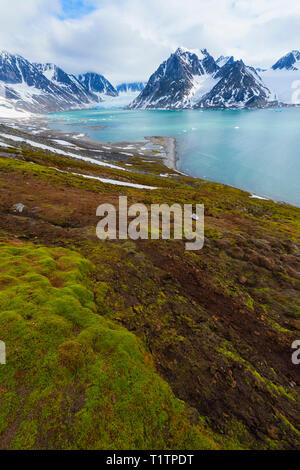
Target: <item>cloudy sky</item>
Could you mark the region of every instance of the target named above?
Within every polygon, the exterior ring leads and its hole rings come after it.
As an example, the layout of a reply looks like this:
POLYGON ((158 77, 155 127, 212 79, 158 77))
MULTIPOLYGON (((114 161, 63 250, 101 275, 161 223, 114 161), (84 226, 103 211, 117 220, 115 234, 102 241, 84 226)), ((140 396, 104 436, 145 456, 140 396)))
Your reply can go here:
POLYGON ((48 61, 55 62, 69 72, 79 73, 90 70, 102 73, 115 84, 125 81, 146 80, 162 61, 179 45, 194 49, 207 48, 213 56, 226 55, 234 55, 237 59, 242 58, 250 65, 269 66, 288 51, 300 48, 300 0, 50 0, 0 0, 0 48, 20 54, 33 61, 48 61))

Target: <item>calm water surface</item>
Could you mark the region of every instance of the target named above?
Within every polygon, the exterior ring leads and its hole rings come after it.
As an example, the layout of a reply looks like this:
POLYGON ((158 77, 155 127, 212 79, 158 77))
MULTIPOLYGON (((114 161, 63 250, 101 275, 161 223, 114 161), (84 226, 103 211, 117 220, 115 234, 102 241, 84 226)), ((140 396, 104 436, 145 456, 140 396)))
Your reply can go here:
POLYGON ((51 122, 50 127, 65 132, 84 132, 97 141, 107 142, 140 141, 146 136, 169 136, 177 138, 178 169, 191 175, 227 184, 279 201, 284 201, 300 207, 300 108, 287 108, 280 110, 244 110, 222 111, 149 111, 114 109, 97 109, 58 113, 49 115, 51 122), (104 129, 88 129, 86 126, 104 126, 104 129), (73 123, 81 123, 73 127, 73 123), (64 122, 54 122, 59 119, 64 122))

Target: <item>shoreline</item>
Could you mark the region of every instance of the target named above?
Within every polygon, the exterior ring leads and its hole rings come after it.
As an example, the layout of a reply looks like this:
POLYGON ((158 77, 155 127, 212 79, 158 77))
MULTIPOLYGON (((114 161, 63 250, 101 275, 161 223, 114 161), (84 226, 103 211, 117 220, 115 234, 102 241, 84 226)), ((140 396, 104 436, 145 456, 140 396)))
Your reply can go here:
MULTIPOLYGON (((168 168, 176 173, 181 174, 177 169, 177 164, 176 139, 172 137, 156 136, 145 136, 143 141, 135 142, 130 141, 114 142, 98 141, 89 136, 84 130, 76 132, 67 132, 50 128, 51 121, 47 120, 47 116, 41 115, 23 119, 14 119, 0 118, 0 125, 6 126, 18 132, 26 132, 42 144, 51 142, 55 147, 62 147, 70 151, 73 150, 90 153, 95 152, 102 152, 94 158, 106 160, 125 161, 135 156, 154 163, 159 160, 168 168)), ((88 130, 92 127, 86 126, 88 130)))
POLYGON ((176 147, 177 141, 176 143, 176 138, 170 137, 151 136, 149 137, 145 137, 145 139, 150 141, 153 145, 162 147, 164 149, 165 155, 164 157, 163 155, 163 160, 166 166, 171 169, 177 171, 178 171, 177 166, 178 157, 176 147))
MULTIPOLYGON (((168 136, 145 136, 143 142, 133 142, 129 141, 117 142, 110 142, 98 141, 92 138, 84 131, 72 132, 65 132, 58 129, 49 129, 50 122, 46 115, 38 115, 38 116, 22 118, 12 118, 0 117, 0 123, 16 130, 26 132, 41 140, 46 139, 69 144, 69 150, 73 150, 75 145, 78 145, 76 151, 89 152, 103 152, 103 155, 99 155, 95 156, 96 159, 103 160, 99 157, 104 157, 104 161, 122 161, 126 162, 127 159, 135 156, 155 162, 158 158, 163 162, 165 166, 171 170, 176 174, 219 184, 224 184, 214 180, 207 179, 204 177, 187 174, 178 170, 177 165, 178 159, 176 138, 168 136)), ((228 184, 224 185, 249 193, 251 199, 270 201, 280 204, 285 204, 299 209, 300 205, 294 203, 275 199, 270 196, 264 195, 251 190, 228 184)), ((74 126, 80 123, 73 123, 74 126)), ((86 125, 87 129, 92 128, 86 125)), ((60 146, 63 144, 54 144, 60 146)))
MULTIPOLYGON (((178 173, 182 174, 177 168, 178 157, 176 147, 176 138, 165 136, 145 136, 144 141, 136 142, 128 141, 114 142, 98 141, 89 136, 84 130, 76 132, 73 131, 69 132, 62 131, 58 129, 52 129, 48 126, 51 122, 46 115, 41 115, 37 116, 31 116, 26 118, 14 119, 0 118, 0 123, 18 130, 24 131, 32 134, 36 137, 42 139, 58 140, 62 139, 70 144, 71 148, 75 144, 82 145, 83 150, 101 149, 105 149, 106 153, 105 158, 109 157, 109 149, 115 158, 117 153, 124 161, 128 157, 136 155, 138 157, 156 160, 161 159, 165 166, 178 173)), ((86 129, 102 128, 105 126, 92 126, 86 125, 86 129)), ((70 126, 76 126, 84 122, 71 123, 70 126)), ((88 124, 87 120, 84 124, 88 124)), ((62 119, 61 122, 66 122, 62 119)), ((60 122, 59 120, 54 122, 60 122)))
MULTIPOLYGON (((167 136, 144 136, 144 140, 151 146, 149 153, 142 142, 132 142, 128 141, 124 142, 116 143, 97 141, 85 134, 84 139, 91 144, 109 145, 117 151, 119 146, 122 144, 128 146, 135 147, 139 157, 155 161, 159 157, 167 168, 180 175, 205 181, 221 184, 249 193, 249 197, 254 200, 262 200, 274 202, 278 204, 285 204, 294 207, 300 208, 300 205, 295 202, 290 202, 271 196, 261 193, 255 189, 249 189, 239 186, 235 186, 229 183, 222 183, 219 181, 209 179, 203 176, 197 176, 193 174, 189 174, 179 171, 177 164, 179 160, 177 149, 177 140, 175 137, 167 136), (158 154, 154 155, 150 150, 157 150, 158 147, 163 150, 158 154)), ((62 131, 56 130, 56 132, 61 132, 63 136, 66 134, 62 131)), ((72 123, 76 125, 80 123, 72 123)))

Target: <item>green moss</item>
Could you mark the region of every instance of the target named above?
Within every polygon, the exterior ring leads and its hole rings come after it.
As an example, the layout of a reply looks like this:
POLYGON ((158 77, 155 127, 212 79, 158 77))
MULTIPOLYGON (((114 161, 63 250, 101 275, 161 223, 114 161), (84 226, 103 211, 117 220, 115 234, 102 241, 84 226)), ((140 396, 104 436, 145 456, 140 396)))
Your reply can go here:
POLYGON ((33 421, 22 421, 18 429, 12 442, 12 448, 16 450, 29 450, 33 448, 37 437, 39 433, 38 428, 38 423, 32 420, 33 421))
POLYGON ((300 432, 298 428, 297 430, 284 415, 280 414, 280 417, 288 433, 289 432, 292 430, 296 435, 300 436, 300 432))
POLYGON ((243 294, 246 296, 245 305, 252 310, 254 310, 254 301, 252 297, 247 293, 243 294))
POLYGON ((208 227, 205 227, 204 233, 205 237, 213 239, 221 239, 223 236, 221 232, 216 229, 208 227))
POLYGON ((0 158, 0 188, 4 193, 14 179, 19 181, 28 211, 21 219, 11 213, 11 202, 5 193, 3 206, 8 235, 26 239, 34 237, 36 242, 67 246, 69 250, 19 243, 18 239, 9 243, 1 231, 0 270, 0 327, 9 345, 9 363, 5 367, 6 375, 0 383, 0 434, 11 448, 140 448, 144 446, 170 448, 260 448, 294 447, 296 438, 293 428, 273 413, 272 403, 296 429, 295 394, 287 374, 274 360, 273 369, 265 358, 276 340, 280 345, 289 344, 290 331, 297 324, 288 318, 299 317, 299 281, 282 258, 283 254, 298 254, 291 241, 300 241, 300 210, 284 204, 250 199, 248 193, 222 185, 180 175, 160 179, 159 173, 172 173, 160 162, 149 162, 134 156, 129 171, 112 169, 51 153, 25 148, 7 152, 7 158, 0 158), (77 203, 73 194, 116 202, 120 193, 129 196, 129 202, 158 203, 201 203, 205 205, 206 244, 200 253, 185 252, 181 242, 99 242, 94 240, 95 228, 92 218, 87 221, 76 218, 77 203), (66 173, 72 171, 159 187, 156 191, 140 190, 112 185, 66 173), (217 399, 220 405, 208 411, 211 421, 185 408, 155 371, 154 361, 180 397, 200 412, 204 405, 217 399), (256 244, 259 239, 264 240, 275 263, 274 272, 256 264, 255 253, 269 257, 263 247, 256 244), (269 438, 263 422, 284 430, 282 442, 269 438), (50 203, 46 196, 57 188, 67 197, 50 203), (38 224, 32 224, 32 207, 39 207, 38 224), (242 403, 231 403, 240 389, 246 398, 242 403), (31 190, 32 182, 37 182, 44 190, 38 195, 31 190), (66 228, 71 214, 75 221, 71 229, 66 228), (253 436, 253 423, 257 423, 257 435, 253 436), (255 403, 250 412, 244 404, 255 403), (242 257, 235 256, 238 246, 242 252, 242 257), (228 407, 233 416, 225 415, 228 407), (221 436, 210 431, 212 426, 221 436))
POLYGON ((276 384, 269 379, 261 375, 254 367, 254 366, 244 359, 237 353, 232 349, 232 346, 225 341, 224 347, 219 348, 219 354, 225 358, 229 359, 234 362, 242 364, 248 372, 250 372, 258 381, 262 383, 272 396, 276 397, 283 396, 294 402, 297 401, 296 397, 290 392, 289 392, 281 385, 276 384))
MULTIPOLYGON (((93 272, 93 266, 78 254, 67 249, 38 247, 31 244, 14 244, 1 242, 0 247, 0 264, 2 275, 2 282, 0 294, 0 323, 1 339, 7 343, 7 365, 1 369, 0 384, 0 434, 7 432, 11 435, 9 449, 59 448, 85 449, 197 448, 216 448, 211 432, 197 425, 191 425, 184 404, 175 398, 169 386, 156 373, 151 355, 147 353, 139 339, 124 328, 97 314, 88 276, 93 272), (54 287, 51 282, 53 274, 65 281, 61 287, 54 287)), ((109 290, 109 285, 100 282, 97 286, 97 299, 104 299, 109 290)))

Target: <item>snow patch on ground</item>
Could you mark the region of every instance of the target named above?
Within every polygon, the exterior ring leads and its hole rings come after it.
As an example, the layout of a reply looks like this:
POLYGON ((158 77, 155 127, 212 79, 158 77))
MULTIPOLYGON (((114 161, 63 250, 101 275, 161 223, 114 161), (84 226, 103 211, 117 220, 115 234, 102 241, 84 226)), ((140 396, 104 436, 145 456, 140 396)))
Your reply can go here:
POLYGON ((268 198, 262 197, 254 194, 250 196, 249 197, 253 199, 268 200, 268 198))
MULTIPOLYGON (((12 103, 7 99, 1 96, 0 97, 0 118, 6 118, 10 119, 19 118, 28 118, 32 116, 32 114, 28 112, 20 110, 16 110, 12 103)), ((1 89, 0 91, 0 96, 1 94, 1 89)))
POLYGON ((193 87, 190 92, 189 94, 189 98, 191 102, 192 105, 198 103, 203 96, 211 91, 214 86, 218 83, 219 79, 214 79, 211 75, 207 74, 199 76, 194 76, 193 81, 193 87))
POLYGON ((7 144, 3 142, 0 142, 0 146, 3 147, 8 148, 11 147, 7 144))
POLYGON ((33 141, 16 136, 8 134, 0 134, 0 136, 17 142, 21 142, 30 145, 30 146, 39 148, 70 157, 83 160, 97 165, 125 171, 125 169, 121 167, 108 163, 100 161, 87 157, 81 155, 75 154, 68 152, 46 145, 33 141))
POLYGON ((78 149, 79 149, 81 148, 76 146, 76 145, 66 141, 57 139, 52 139, 52 141, 60 145, 65 146, 70 146, 74 147, 78 149))
POLYGON ((148 189, 150 190, 159 189, 156 187, 149 186, 137 184, 110 179, 102 178, 94 176, 87 175, 83 174, 73 173, 72 174, 77 176, 81 176, 85 178, 93 179, 101 181, 103 183, 107 183, 122 186, 126 186, 135 188, 140 189, 148 189))

